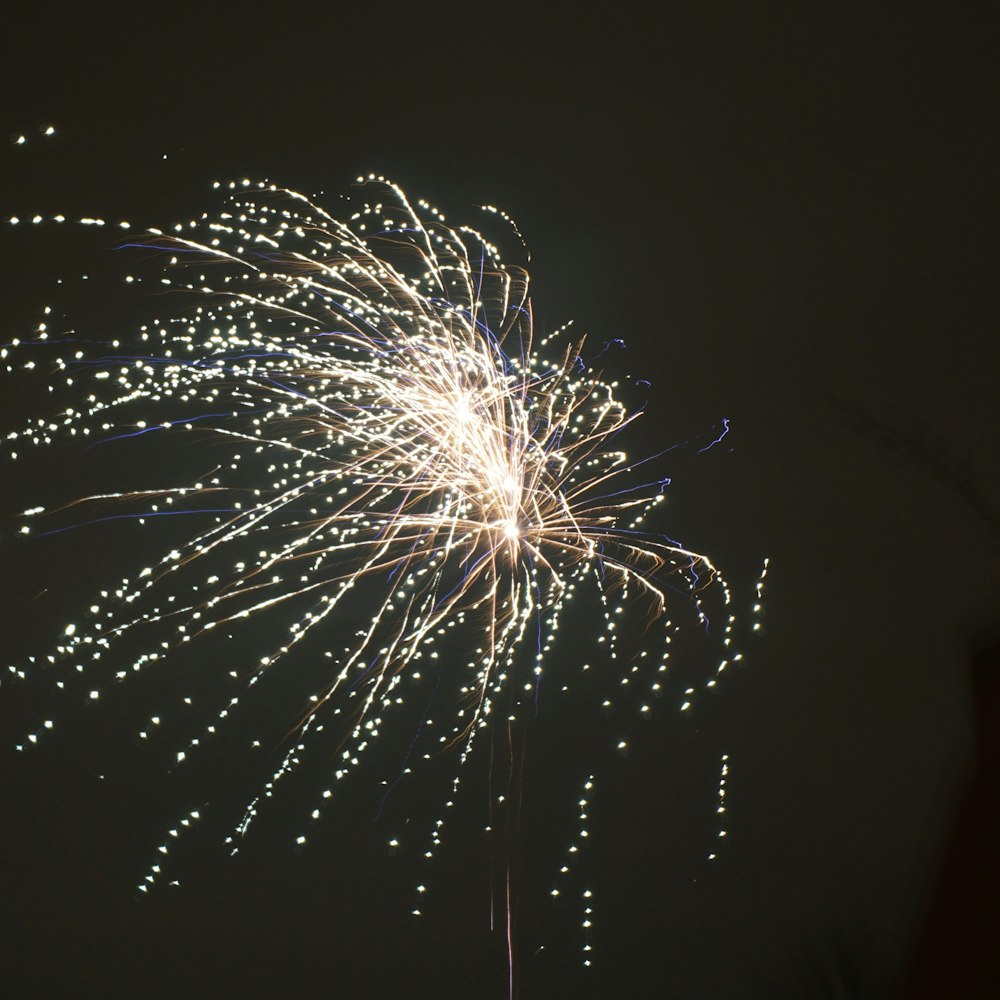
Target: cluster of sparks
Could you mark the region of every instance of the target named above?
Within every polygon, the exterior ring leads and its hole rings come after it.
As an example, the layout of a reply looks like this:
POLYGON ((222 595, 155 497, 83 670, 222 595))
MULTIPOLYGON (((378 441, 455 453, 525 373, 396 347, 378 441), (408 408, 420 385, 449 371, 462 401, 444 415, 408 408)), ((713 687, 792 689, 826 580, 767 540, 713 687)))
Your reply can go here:
MULTIPOLYGON (((412 686, 428 673, 450 718, 423 718, 401 776, 418 756, 455 755, 452 806, 462 766, 483 731, 536 707, 544 675, 554 673, 551 651, 578 592, 588 587, 603 611, 599 640, 618 665, 621 684, 641 679, 655 695, 666 672, 674 594, 695 607, 707 587, 729 589, 707 558, 644 527, 648 516, 664 499, 664 480, 649 480, 616 442, 634 417, 567 327, 545 337, 535 335, 526 270, 506 263, 493 243, 382 178, 362 179, 366 200, 343 222, 302 194, 265 183, 231 182, 219 211, 168 231, 150 230, 129 243, 161 264, 156 305, 184 302, 185 309, 95 350, 44 320, 30 340, 2 348, 7 370, 49 366, 55 391, 67 390, 77 402, 5 435, 12 457, 29 445, 180 436, 206 466, 184 485, 162 484, 83 497, 67 507, 75 523, 130 518, 145 524, 172 515, 198 527, 185 540, 94 598, 84 624, 72 624, 42 664, 61 688, 82 676, 94 700, 104 684, 159 667, 195 640, 285 611, 281 635, 258 661, 230 674, 233 687, 203 732, 175 752, 182 764, 239 710, 244 697, 295 653, 321 659, 326 679, 303 694, 292 747, 249 801, 230 839, 234 853, 276 783, 297 766, 312 739, 335 721, 339 743, 311 820, 380 735, 412 686), (658 652, 619 651, 624 613, 662 629, 658 652)), ((22 531, 47 530, 58 511, 28 510, 22 531)), ((442 839, 439 819, 424 853, 430 858, 442 839)), ((20 746, 37 742, 54 723, 46 719, 20 746)), ((514 229, 502 211, 486 209, 492 224, 514 229)), ((156 863, 139 888, 147 890, 161 875, 156 863)), ((155 715, 139 734, 145 740, 161 722, 155 715)), ((201 817, 196 808, 178 826, 186 828, 201 817)), ((718 671, 740 655, 729 650, 718 671)))

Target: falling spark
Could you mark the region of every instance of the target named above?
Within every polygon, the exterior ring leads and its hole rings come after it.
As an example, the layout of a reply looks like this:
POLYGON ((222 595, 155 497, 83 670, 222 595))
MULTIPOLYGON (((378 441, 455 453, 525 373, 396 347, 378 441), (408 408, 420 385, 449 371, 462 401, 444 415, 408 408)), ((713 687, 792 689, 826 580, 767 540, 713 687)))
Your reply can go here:
MULTIPOLYGON (((156 309, 176 299, 188 308, 141 324, 134 338, 89 346, 40 325, 31 340, 8 343, 0 353, 9 372, 46 367, 71 400, 64 409, 6 434, 11 459, 27 446, 137 440, 155 451, 162 440, 179 439, 200 468, 187 483, 102 491, 60 507, 26 509, 22 532, 51 533, 102 521, 182 519, 194 526, 187 538, 89 600, 86 618, 67 625, 53 652, 35 665, 63 685, 77 676, 93 677, 90 700, 102 696, 96 679, 123 681, 157 668, 214 631, 281 617, 281 636, 256 663, 226 676, 239 685, 199 736, 174 752, 183 767, 284 661, 307 654, 325 665, 324 679, 303 693, 288 752, 245 808, 228 842, 234 854, 278 782, 295 769, 327 725, 339 732, 337 751, 309 822, 317 821, 339 782, 358 768, 410 689, 427 672, 437 677, 433 710, 416 728, 408 761, 452 752, 456 762, 447 809, 457 798, 462 768, 482 732, 536 710, 559 631, 574 601, 596 601, 598 642, 625 687, 643 682, 660 695, 675 626, 668 611, 675 600, 694 606, 703 625, 702 597, 715 587, 729 606, 729 588, 708 558, 669 539, 644 523, 665 498, 663 477, 647 480, 648 459, 633 460, 615 444, 635 418, 568 326, 544 337, 535 332, 527 271, 502 259, 499 248, 474 227, 450 225, 441 212, 381 177, 360 178, 367 200, 343 222, 305 195, 268 183, 230 182, 219 213, 129 239, 163 266, 157 277, 128 275, 125 282, 157 285, 156 309), (655 623, 662 630, 651 659, 635 644, 655 623), (328 644, 332 625, 343 644, 317 652, 310 642, 328 644)), ((569 859, 586 839, 589 774, 569 859)), ((192 809, 157 849, 160 856, 201 814, 192 809)), ((425 859, 441 845, 444 819, 436 820, 425 859)), ((138 733, 143 740, 162 728, 157 714, 138 733)), ((157 862, 139 887, 148 892, 162 871, 157 862)), ((589 965, 590 889, 583 891, 589 965)), ((689 687, 679 708, 687 713, 695 695, 689 687)), ((82 217, 81 225, 105 227, 106 219, 82 217)), ((518 235, 506 214, 487 208, 518 235)))

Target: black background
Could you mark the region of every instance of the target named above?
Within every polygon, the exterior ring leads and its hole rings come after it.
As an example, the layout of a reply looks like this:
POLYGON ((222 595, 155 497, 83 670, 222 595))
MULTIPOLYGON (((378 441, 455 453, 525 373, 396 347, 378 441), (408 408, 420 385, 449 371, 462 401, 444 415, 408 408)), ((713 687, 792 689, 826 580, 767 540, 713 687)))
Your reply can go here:
MULTIPOLYGON (((612 753, 614 724, 587 721, 603 691, 546 707, 530 738, 519 854, 518 979, 520 996, 883 997, 897 983, 971 747, 967 654, 997 623, 996 321, 995 234, 996 103, 988 72, 995 27, 966 6, 871 5, 861 12, 798 5, 668 4, 661 9, 417 7, 264 4, 193 12, 169 6, 75 13, 22 9, 4 34, 3 217, 60 211, 165 226, 209 207, 211 181, 249 176, 338 197, 360 172, 384 173, 461 220, 493 202, 517 219, 531 249, 537 323, 547 330, 571 318, 596 341, 623 338, 608 367, 653 383, 638 443, 649 450, 733 423, 724 445, 676 467, 664 528, 714 558, 733 582, 736 613, 747 623, 759 564, 771 557, 765 636, 747 644, 747 665, 687 719, 666 699, 650 724, 621 719, 633 749, 624 761, 612 753), (595 889, 594 970, 581 969, 580 903, 549 904, 550 841, 558 845, 589 759, 597 776, 589 847, 577 885, 595 889), (720 754, 730 754, 728 839, 711 866, 720 754)), ((12 996, 505 996, 506 944, 488 925, 491 876, 472 804, 450 829, 422 921, 410 919, 413 859, 386 856, 384 831, 356 818, 297 852, 277 822, 238 863, 224 860, 217 827, 200 833, 169 892, 138 900, 132 888, 162 833, 187 806, 161 768, 137 756, 127 695, 98 718, 85 706, 33 760, 4 751, 4 990, 12 996)), ((104 578, 130 566, 127 535, 21 542, 3 527, 5 659, 38 653, 104 578)), ((4 232, 5 342, 29 331, 38 306, 56 294, 53 275, 108 270, 114 243, 106 234, 24 226, 4 232)), ((31 507, 38 492, 76 495, 96 472, 66 452, 4 471, 5 512, 31 507)), ((4 380, 4 430, 46 409, 33 382, 4 380)), ((11 700, 9 746, 50 695, 11 700)), ((128 308, 99 301, 97 324, 125 322, 128 308)), ((62 299, 92 313, 81 285, 68 282, 62 299)))

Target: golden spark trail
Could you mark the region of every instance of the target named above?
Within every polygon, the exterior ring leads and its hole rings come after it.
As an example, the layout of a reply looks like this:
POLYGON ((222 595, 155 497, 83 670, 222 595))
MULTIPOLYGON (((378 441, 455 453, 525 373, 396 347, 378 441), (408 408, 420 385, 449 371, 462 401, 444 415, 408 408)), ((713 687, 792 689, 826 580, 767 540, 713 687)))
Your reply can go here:
MULTIPOLYGON (((729 592, 710 561, 642 525, 663 499, 663 479, 645 482, 615 441, 634 419, 609 381, 587 361, 585 339, 560 330, 542 337, 534 329, 527 271, 504 261, 497 246, 474 228, 450 225, 439 211, 380 177, 364 179, 362 206, 343 222, 303 194, 269 184, 231 183, 217 214, 131 239, 160 265, 151 306, 176 313, 142 323, 133 337, 87 347, 41 323, 34 338, 1 349, 8 371, 46 367, 65 408, 6 434, 9 455, 64 440, 139 448, 174 442, 193 468, 185 486, 153 484, 26 511, 23 532, 64 530, 93 520, 130 519, 149 526, 170 515, 194 526, 185 539, 92 600, 82 623, 69 626, 40 671, 62 685, 90 682, 94 701, 104 684, 147 672, 220 629, 266 619, 277 638, 259 661, 228 672, 236 687, 204 730, 175 753, 178 766, 200 750, 294 651, 323 664, 326 679, 304 691, 290 750, 249 802, 230 841, 233 853, 277 783, 298 766, 308 744, 328 725, 340 734, 313 822, 339 782, 355 769, 425 670, 438 669, 440 691, 418 732, 423 758, 457 749, 452 804, 461 765, 494 715, 502 728, 535 700, 565 612, 586 588, 601 611, 602 648, 632 676, 646 652, 623 652, 620 624, 628 614, 664 629, 644 676, 655 695, 666 668, 671 590, 690 603, 712 585, 729 592)), ((157 863, 139 886, 145 892, 162 873, 157 863)), ((47 719, 26 741, 36 743, 53 722, 47 719)), ((439 819, 425 858, 441 843, 439 819)), ((158 715, 139 734, 146 740, 160 724, 158 715)), ((201 816, 195 809, 180 824, 186 828, 201 816)))

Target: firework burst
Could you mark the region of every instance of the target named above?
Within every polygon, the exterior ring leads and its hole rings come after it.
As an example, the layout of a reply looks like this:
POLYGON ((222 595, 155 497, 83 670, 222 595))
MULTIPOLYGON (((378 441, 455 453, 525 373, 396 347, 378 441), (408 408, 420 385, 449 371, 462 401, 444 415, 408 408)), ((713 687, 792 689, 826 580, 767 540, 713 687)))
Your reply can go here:
MULTIPOLYGON (((33 339, 3 348, 8 370, 48 368, 52 386, 75 402, 6 435, 9 454, 59 441, 180 443, 179 455, 200 467, 185 481, 90 494, 59 509, 26 510, 23 533, 57 531, 108 518, 195 525, 182 541, 94 598, 82 623, 70 625, 43 665, 59 687, 79 683, 94 701, 106 686, 162 667, 211 634, 266 619, 280 636, 258 661, 227 672, 233 688, 203 731, 175 751, 178 765, 192 757, 286 661, 322 664, 302 672, 301 714, 291 722, 293 744, 248 802, 229 840, 234 854, 275 784, 298 765, 313 738, 329 727, 336 732, 336 751, 311 819, 358 765, 424 671, 435 674, 434 720, 421 720, 406 760, 451 753, 455 759, 453 786, 480 733, 536 704, 558 632, 580 591, 589 590, 602 608, 595 632, 626 685, 639 671, 653 694, 660 690, 672 629, 668 600, 682 600, 703 619, 699 594, 729 590, 708 559, 644 527, 648 514, 663 501, 663 479, 650 480, 616 443, 634 417, 567 327, 547 336, 536 336, 525 269, 505 263, 498 248, 477 229, 451 225, 440 212, 381 178, 369 177, 358 210, 341 222, 309 197, 270 184, 230 183, 219 211, 167 232, 152 229, 128 243, 160 269, 152 302, 170 318, 149 320, 123 341, 88 346, 41 323, 33 339), (620 627, 630 614, 636 636, 661 628, 651 659, 633 640, 624 650, 620 627)), ((504 213, 487 207, 485 222, 517 233, 504 213)), ((54 723, 46 719, 18 748, 37 743, 54 723)), ((145 892, 161 875, 156 863, 140 887, 145 892)), ((161 722, 154 715, 139 734, 146 740, 161 722)), ((733 617, 727 616, 723 642, 729 648, 733 617)), ((201 817, 195 808, 180 823, 186 828, 201 817)), ((437 823, 426 856, 441 842, 437 823)))

